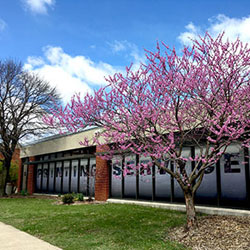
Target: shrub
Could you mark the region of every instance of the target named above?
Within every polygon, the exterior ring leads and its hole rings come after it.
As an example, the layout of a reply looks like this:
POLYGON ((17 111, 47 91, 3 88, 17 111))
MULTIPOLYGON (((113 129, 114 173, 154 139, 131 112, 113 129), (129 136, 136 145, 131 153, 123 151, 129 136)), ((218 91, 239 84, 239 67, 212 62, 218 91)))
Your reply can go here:
POLYGON ((84 197, 82 193, 78 193, 77 196, 77 200, 80 201, 84 201, 84 197))
MULTIPOLYGON (((11 182, 13 186, 17 186, 18 174, 18 172, 19 168, 17 163, 13 163, 12 161, 9 172, 10 176, 10 182, 11 182)), ((3 168, 3 164, 4 163, 0 162, 0 176, 3 181, 5 180, 5 173, 3 172, 7 171, 3 168)), ((1 183, 1 179, 0 181, 1 183)))
POLYGON ((28 194, 28 192, 24 190, 21 190, 20 194, 24 196, 27 196, 28 194))
POLYGON ((18 175, 18 173, 19 167, 17 163, 11 163, 10 172, 10 179, 11 183, 15 186, 17 185, 18 175))
POLYGON ((63 194, 62 201, 64 204, 69 204, 74 203, 74 196, 71 194, 65 194, 64 196, 63 194))

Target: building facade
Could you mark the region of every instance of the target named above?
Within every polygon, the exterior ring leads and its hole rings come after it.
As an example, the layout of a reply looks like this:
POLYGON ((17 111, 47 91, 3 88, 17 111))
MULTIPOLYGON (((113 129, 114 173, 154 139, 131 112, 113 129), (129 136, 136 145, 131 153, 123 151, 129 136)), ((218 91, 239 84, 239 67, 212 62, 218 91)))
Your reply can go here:
MULTIPOLYGON (((20 164, 19 179, 19 190, 26 190, 30 193, 38 192, 43 193, 51 193, 60 194, 73 192, 78 193, 82 193, 87 196, 94 196, 96 200, 107 200, 109 197, 123 199, 132 199, 179 203, 184 202, 183 194, 179 184, 164 171, 149 163, 150 159, 145 157, 131 154, 121 155, 115 155, 111 161, 107 161, 98 156, 98 152, 106 150, 96 146, 84 147, 78 143, 86 137, 91 138, 97 129, 91 129, 83 132, 65 136, 52 137, 28 146, 21 149, 22 164, 20 164), (136 169, 131 166, 143 163, 146 167, 140 169, 136 169), (127 173, 124 177, 123 172, 126 167, 127 173)), ((195 196, 196 204, 203 204, 215 206, 220 206, 250 209, 250 184, 249 161, 249 151, 241 148, 237 143, 229 147, 219 162, 214 166, 209 167, 206 171, 203 181, 195 196)), ((183 152, 183 156, 190 157, 195 155, 197 149, 194 147, 187 147, 183 152)), ((174 163, 169 161, 166 166, 173 169, 175 168, 174 163)), ((194 163, 190 163, 187 167, 187 171, 191 171, 194 163)))

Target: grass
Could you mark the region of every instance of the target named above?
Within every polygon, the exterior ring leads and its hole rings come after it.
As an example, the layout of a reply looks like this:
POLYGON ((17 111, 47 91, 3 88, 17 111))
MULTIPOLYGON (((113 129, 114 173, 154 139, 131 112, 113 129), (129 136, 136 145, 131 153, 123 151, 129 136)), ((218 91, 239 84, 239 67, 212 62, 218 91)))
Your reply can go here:
POLYGON ((181 249, 185 249, 184 247, 174 242, 166 240, 167 232, 173 227, 179 226, 185 224, 185 213, 177 212, 161 209, 131 205, 109 204, 66 205, 56 205, 55 200, 32 198, 6 198, 0 200, 0 221, 6 223, 64 249, 70 250, 81 249, 181 249))

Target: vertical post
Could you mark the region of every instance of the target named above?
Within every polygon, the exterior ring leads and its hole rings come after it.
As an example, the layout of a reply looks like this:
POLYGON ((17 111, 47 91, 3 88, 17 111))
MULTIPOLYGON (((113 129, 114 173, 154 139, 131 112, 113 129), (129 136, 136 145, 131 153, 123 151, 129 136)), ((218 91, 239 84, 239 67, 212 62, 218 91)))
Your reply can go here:
MULTIPOLYGON (((191 156, 194 160, 195 156, 195 147, 193 146, 191 146, 191 156)), ((195 161, 193 161, 191 162, 191 166, 192 172, 194 170, 195 166, 195 161)), ((192 186, 194 186, 196 182, 194 179, 194 183, 193 181, 192 186)), ((196 198, 196 192, 194 195, 194 201, 196 198)))
POLYGON ((124 198, 124 173, 123 175, 124 171, 125 161, 125 157, 126 156, 122 155, 122 175, 121 186, 122 184, 121 189, 121 198, 124 198))
POLYGON ((90 158, 88 158, 87 165, 87 170, 86 168, 87 176, 87 188, 86 193, 88 197, 90 195, 89 191, 90 192, 89 186, 90 182, 89 180, 90 170, 90 158))
POLYGON ((249 167, 249 152, 248 148, 244 148, 244 155, 245 169, 245 173, 246 189, 246 205, 249 209, 250 205, 250 184, 249 167))
POLYGON ((41 173, 40 186, 40 192, 44 191, 43 190, 43 176, 44 172, 42 171, 44 171, 43 164, 42 162, 41 167, 41 173))
POLYGON ((81 172, 80 163, 80 159, 78 159, 78 169, 77 182, 77 192, 80 193, 80 170, 81 172))
POLYGON ((155 164, 153 164, 152 169, 152 201, 156 200, 155 199, 155 164))
POLYGON ((72 171, 72 160, 70 160, 69 169, 69 189, 68 187, 69 193, 71 193, 71 185, 72 171))
POLYGON ((36 180, 37 176, 37 165, 38 167, 37 163, 34 167, 34 192, 36 192, 37 187, 36 189, 36 184, 37 178, 36 180))
MULTIPOLYGON (((48 162, 47 176, 47 191, 46 189, 47 193, 49 193, 49 189, 50 175, 50 162, 48 162)), ((50 160, 50 155, 49 158, 50 160)))
MULTIPOLYGON (((171 191, 170 202, 173 203, 174 201, 174 178, 171 176, 170 175, 171 180, 170 178, 171 182, 171 191)), ((174 172, 174 162, 172 161, 170 161, 170 167, 172 172, 174 172)))
POLYGON ((56 160, 54 163, 54 170, 53 181, 54 179, 53 184, 53 192, 56 193, 56 160))
POLYGON ((216 163, 216 175, 217 191, 217 206, 220 206, 221 204, 221 180, 220 165, 220 161, 219 159, 216 163))
POLYGON ((140 199, 139 198, 139 179, 140 169, 138 168, 139 162, 139 156, 140 155, 136 154, 136 200, 140 199))
POLYGON ((63 194, 63 186, 64 172, 64 161, 62 161, 61 172, 61 194, 63 194))
MULTIPOLYGON (((24 190, 28 192, 28 185, 29 171, 29 165, 27 164, 26 178, 26 183, 25 187, 26 185, 26 190, 24 190)), ((31 177, 30 176, 30 178, 31 178, 31 177)))
POLYGON ((110 182, 109 189, 109 197, 112 197, 111 187, 112 185, 112 161, 110 161, 112 160, 108 161, 109 176, 109 184, 110 182))

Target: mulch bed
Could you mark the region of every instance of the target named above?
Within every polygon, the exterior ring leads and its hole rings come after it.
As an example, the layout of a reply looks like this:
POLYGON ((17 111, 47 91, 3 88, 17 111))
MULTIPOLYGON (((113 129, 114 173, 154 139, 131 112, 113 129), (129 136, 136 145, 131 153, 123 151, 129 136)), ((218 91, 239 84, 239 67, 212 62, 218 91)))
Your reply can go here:
POLYGON ((184 227, 174 229, 169 232, 168 239, 176 241, 194 250, 202 249, 209 250, 250 250, 250 217, 223 216, 219 216, 206 216, 198 218, 198 228, 193 229, 188 232, 186 232, 184 227))

